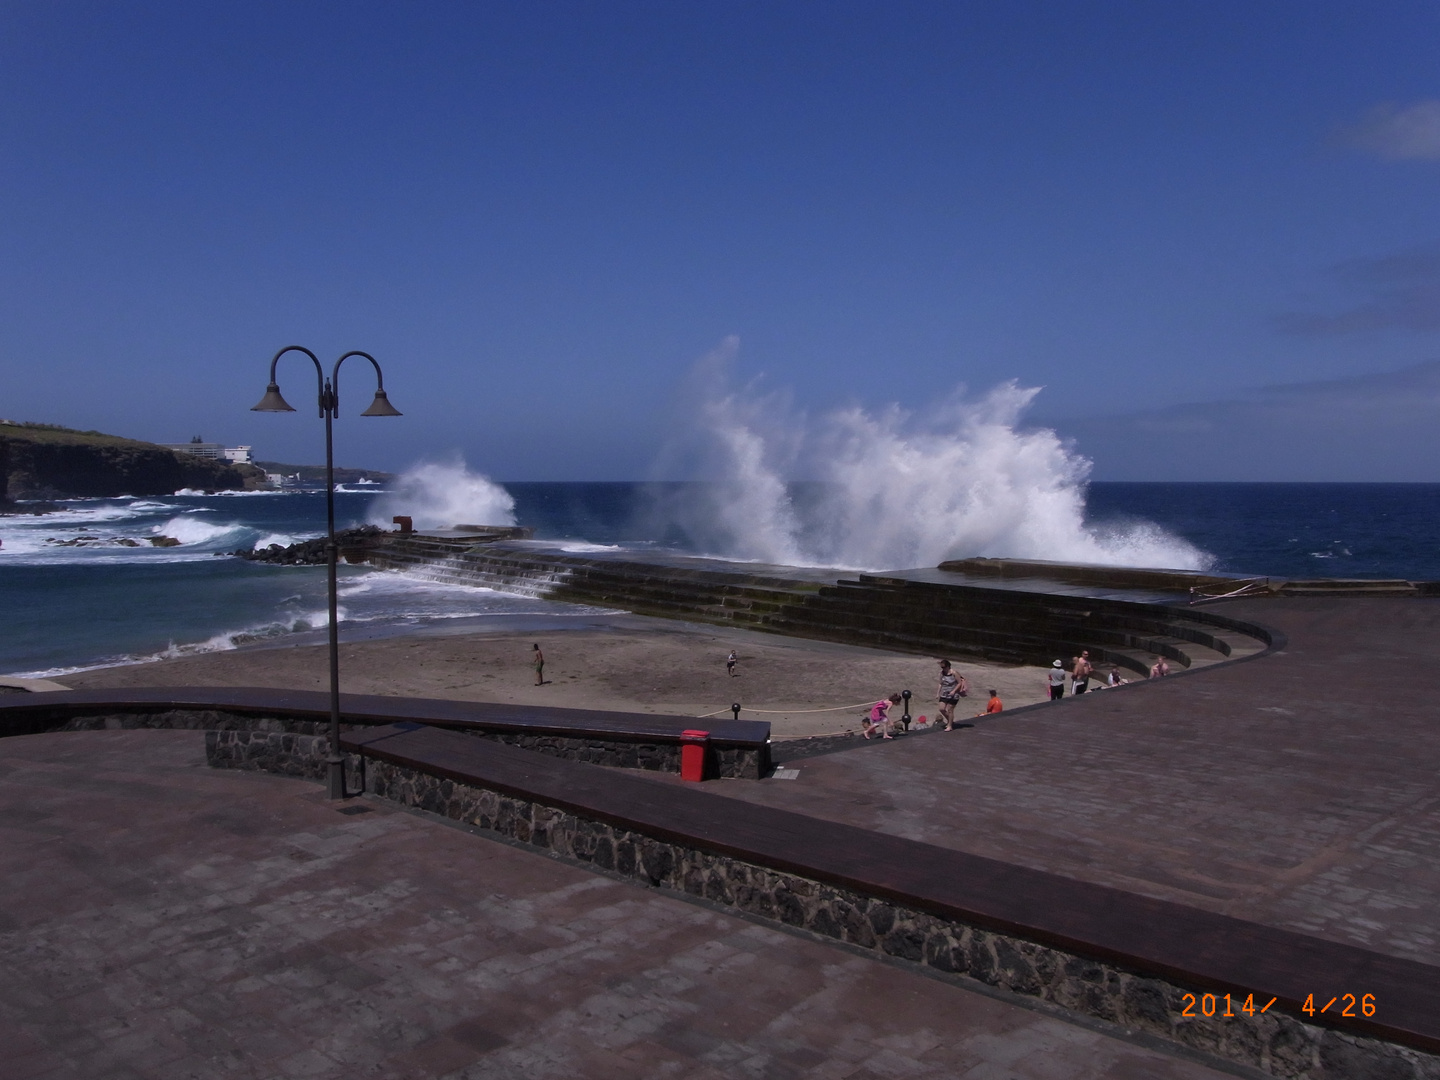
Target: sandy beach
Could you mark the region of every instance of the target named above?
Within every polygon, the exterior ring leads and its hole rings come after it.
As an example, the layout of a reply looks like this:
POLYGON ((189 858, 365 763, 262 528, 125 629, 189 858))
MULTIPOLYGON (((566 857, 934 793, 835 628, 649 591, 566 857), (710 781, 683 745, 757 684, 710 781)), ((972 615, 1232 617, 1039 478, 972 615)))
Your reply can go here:
MULTIPOLYGON (((341 688, 348 692, 657 713, 698 717, 728 710, 733 701, 742 704, 742 717, 770 720, 777 739, 858 730, 863 705, 892 692, 913 691, 912 715, 934 717, 938 676, 937 660, 845 645, 621 615, 607 628, 525 634, 506 631, 382 638, 341 644, 341 688), (544 685, 535 686, 530 647, 537 641, 545 653, 544 685), (732 648, 740 656, 735 676, 727 676, 725 659, 732 648)), ((329 686, 324 645, 253 647, 144 664, 100 669, 62 676, 57 681, 74 688, 182 685, 323 689, 329 686)), ((952 657, 970 684, 970 694, 956 710, 957 720, 984 710, 988 689, 997 689, 1009 708, 1044 700, 1046 672, 1040 668, 974 663, 952 657)))

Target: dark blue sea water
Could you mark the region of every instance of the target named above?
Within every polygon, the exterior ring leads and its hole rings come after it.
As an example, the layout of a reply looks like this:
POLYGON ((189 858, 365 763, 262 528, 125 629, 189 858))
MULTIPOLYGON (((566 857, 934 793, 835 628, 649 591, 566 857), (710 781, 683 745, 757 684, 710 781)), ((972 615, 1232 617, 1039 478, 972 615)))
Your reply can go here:
MULTIPOLYGON (((325 621, 324 569, 265 566, 227 557, 236 548, 315 537, 325 527, 323 494, 305 492, 240 496, 181 495, 146 499, 77 500, 44 517, 0 517, 0 673, 36 675, 107 663, 132 662, 267 641, 317 639, 325 621), (164 535, 182 540, 178 547, 153 547, 149 538, 164 535)), ((1147 523, 1208 554, 1213 569, 1226 573, 1288 577, 1385 577, 1440 581, 1440 485, 1290 484, 1094 484, 1089 487, 1084 523, 1101 531, 1147 523)), ((628 483, 507 483, 519 523, 535 527, 537 538, 574 552, 610 547, 716 554, 660 510, 687 485, 654 486, 628 483)), ((342 569, 340 614, 345 632, 405 632, 417 628, 534 618, 583 617, 585 610, 491 591, 435 584, 404 575, 349 567, 342 569)), ((364 522, 376 492, 351 489, 337 494, 338 525, 364 522)))
MULTIPOLYGON (((1150 521, 1214 557, 1210 569, 1227 574, 1285 577, 1355 577, 1440 580, 1440 484, 1128 483, 1100 482, 1089 484, 1085 523, 1090 527, 1150 521)), ((505 486, 515 498, 519 523, 536 526, 538 536, 589 540, 601 544, 652 542, 688 547, 684 531, 653 519, 653 502, 645 485, 626 483, 512 483, 505 486)))
POLYGON ((1440 580, 1440 484, 1264 483, 1095 483, 1089 486, 1087 521, 1150 520, 1214 556, 1213 570, 1224 573, 1293 578, 1323 577, 1440 580))

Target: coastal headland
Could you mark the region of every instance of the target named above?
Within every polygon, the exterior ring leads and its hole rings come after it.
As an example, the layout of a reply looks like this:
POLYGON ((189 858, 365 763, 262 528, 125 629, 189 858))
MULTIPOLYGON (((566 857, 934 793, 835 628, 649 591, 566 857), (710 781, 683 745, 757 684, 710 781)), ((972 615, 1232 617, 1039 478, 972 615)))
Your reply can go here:
POLYGON ((201 458, 175 452, 160 445, 91 431, 79 431, 54 425, 7 422, 0 423, 0 510, 9 505, 12 512, 33 512, 33 508, 15 504, 11 501, 79 497, 112 497, 122 495, 166 495, 184 488, 207 490, 239 490, 264 483, 264 473, 253 466, 201 458))
MULTIPOLYGON (((227 1053, 268 1076, 361 1061, 400 1074, 470 1075, 563 1068, 576 1075, 731 1074, 746 1060, 789 1074, 962 1073, 1001 1060, 1013 1075, 1144 1076, 1434 1077, 1440 1065, 1436 771, 1440 741, 1422 672, 1440 641, 1440 606, 1419 596, 1270 597, 1188 607, 1057 582, 1052 592, 917 573, 850 580, 739 581, 728 595, 693 562, 647 575, 626 604, 613 586, 626 570, 543 557, 534 583, 654 614, 686 599, 699 626, 641 620, 544 639, 551 687, 524 686, 526 634, 351 642, 342 657, 353 689, 460 700, 501 682, 517 709, 570 692, 593 709, 602 682, 632 711, 705 704, 740 684, 794 694, 782 708, 823 699, 835 669, 853 665, 867 686, 933 671, 935 642, 967 672, 1081 646, 1120 670, 1164 654, 1181 674, 1053 703, 1020 705, 963 729, 788 761, 771 777, 683 785, 672 775, 600 768, 409 722, 350 733, 346 745, 367 763, 370 794, 334 809, 297 778, 205 770, 199 733, 119 730, 0 739, 0 798, 24 802, 16 858, 52 866, 37 881, 91 880, 83 892, 46 886, 54 911, 23 907, 18 884, 4 904, 49 951, 13 955, 12 976, 45 987, 34 1008, 56 1010, 61 972, 91 1005, 58 1013, 73 1025, 158 965, 180 986, 137 1022, 177 1062, 195 1053, 165 1039, 177 1009, 227 1053), (127 955, 119 970, 82 959, 65 943, 83 925, 99 956, 127 955), (249 1017, 277 1034, 259 1051, 242 1034, 249 1017), (738 640, 742 676, 725 676, 722 658, 738 640), (152 927, 126 949, 119 926, 152 927), (336 1015, 305 1005, 321 986, 336 1015), (441 821, 461 821, 480 836, 454 834, 441 821), (162 805, 192 807, 167 825, 162 805), (70 847, 43 847, 58 830, 70 847)), ((81 675, 92 695, 146 675, 215 687, 242 672, 254 685, 315 687, 321 670, 310 650, 256 649, 81 675)), ((58 1061, 30 1018, 20 1024, 38 1061, 58 1061)), ((498 547, 472 554, 494 574, 508 558, 498 547)), ((1036 660, 1010 672, 1039 682, 1036 660)), ((452 551, 435 572, 458 573, 452 551)))

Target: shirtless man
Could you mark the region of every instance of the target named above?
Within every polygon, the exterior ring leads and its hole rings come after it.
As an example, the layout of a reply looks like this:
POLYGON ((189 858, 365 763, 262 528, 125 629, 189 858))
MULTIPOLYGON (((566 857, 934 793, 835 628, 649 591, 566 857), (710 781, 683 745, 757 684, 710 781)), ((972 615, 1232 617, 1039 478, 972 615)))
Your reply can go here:
POLYGON ((1156 662, 1151 668, 1149 674, 1149 678, 1153 679, 1168 676, 1169 672, 1169 665, 1163 656, 1157 657, 1156 662))
POLYGON ((1088 650, 1082 650, 1079 656, 1073 658, 1073 674, 1072 693, 1076 695, 1087 693, 1089 679, 1094 670, 1089 658, 1088 650))

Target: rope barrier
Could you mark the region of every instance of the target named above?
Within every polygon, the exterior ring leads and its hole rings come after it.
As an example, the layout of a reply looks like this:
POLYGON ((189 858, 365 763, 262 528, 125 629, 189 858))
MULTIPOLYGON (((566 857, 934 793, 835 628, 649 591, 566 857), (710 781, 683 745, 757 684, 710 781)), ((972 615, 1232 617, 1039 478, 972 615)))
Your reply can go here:
MULTIPOLYGON (((832 712, 864 708, 868 708, 875 703, 869 700, 854 705, 817 709, 803 709, 769 710, 746 708, 742 708, 742 711, 762 714, 779 715, 785 715, 832 712)), ((701 714, 695 718, 708 718, 727 712, 732 712, 731 708, 727 707, 707 714, 701 714)))
POLYGON ((1206 594, 1201 587, 1192 587, 1190 605, 1206 600, 1213 599, 1231 598, 1269 589, 1268 579, 1254 579, 1229 592, 1217 594, 1206 594), (1198 593, 1199 599, 1195 598, 1198 593))

